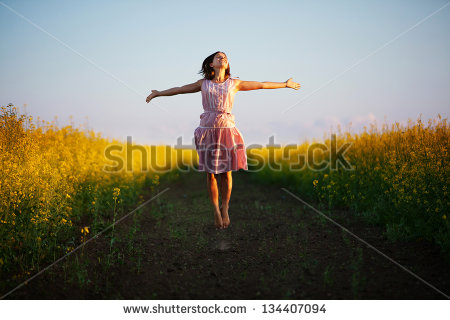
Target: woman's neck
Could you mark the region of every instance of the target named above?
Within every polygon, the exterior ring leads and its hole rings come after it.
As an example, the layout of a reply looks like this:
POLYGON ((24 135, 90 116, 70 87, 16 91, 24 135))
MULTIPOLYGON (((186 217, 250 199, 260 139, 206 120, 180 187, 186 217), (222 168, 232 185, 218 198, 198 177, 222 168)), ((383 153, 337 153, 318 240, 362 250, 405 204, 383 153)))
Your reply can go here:
POLYGON ((222 82, 226 81, 226 79, 225 70, 217 72, 215 70, 215 74, 218 74, 217 78, 215 75, 212 80, 212 81, 217 82, 222 82))

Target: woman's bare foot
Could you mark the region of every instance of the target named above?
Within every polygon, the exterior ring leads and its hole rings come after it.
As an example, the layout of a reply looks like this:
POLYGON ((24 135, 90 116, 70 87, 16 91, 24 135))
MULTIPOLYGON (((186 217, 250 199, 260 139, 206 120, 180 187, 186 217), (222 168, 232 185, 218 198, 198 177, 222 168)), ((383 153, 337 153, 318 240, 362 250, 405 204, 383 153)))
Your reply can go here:
POLYGON ((223 229, 224 226, 223 223, 220 210, 215 210, 214 217, 215 217, 215 221, 216 229, 223 229))
POLYGON ((220 208, 221 211, 221 215, 223 223, 223 227, 226 228, 230 225, 230 221, 228 213, 228 206, 226 206, 222 204, 220 208))

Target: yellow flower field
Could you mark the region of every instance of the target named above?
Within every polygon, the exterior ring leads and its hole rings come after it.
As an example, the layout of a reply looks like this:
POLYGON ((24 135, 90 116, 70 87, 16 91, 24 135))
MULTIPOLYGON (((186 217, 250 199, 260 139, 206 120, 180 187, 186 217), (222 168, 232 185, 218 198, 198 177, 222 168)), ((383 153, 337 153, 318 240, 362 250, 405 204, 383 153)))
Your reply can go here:
MULTIPOLYGON (((34 123, 33 119, 20 114, 13 105, 2 107, 0 118, 0 270, 17 278, 22 278, 62 256, 115 221, 117 214, 134 208, 144 200, 142 195, 148 190, 153 191, 160 184, 160 176, 167 172, 175 172, 182 161, 188 171, 199 164, 195 150, 175 150, 168 146, 136 146, 130 152, 125 142, 102 138, 100 134, 67 126, 60 128, 48 122, 34 123)), ((293 191, 306 199, 319 201, 322 210, 347 207, 350 213, 361 215, 369 222, 385 225, 387 236, 393 239, 423 238, 434 242, 450 254, 450 226, 447 218, 450 201, 448 192, 449 170, 449 124, 439 116, 425 125, 420 118, 415 122, 410 121, 406 127, 399 124, 385 125, 379 130, 374 123, 360 135, 340 131, 322 142, 304 143, 294 147, 247 149, 249 167, 252 177, 260 182, 276 183, 293 191), (339 158, 335 152, 346 145, 347 149, 339 158), (352 166, 349 170, 338 160, 343 158, 352 166)))
MULTIPOLYGON (((294 171, 298 163, 298 155, 303 154, 305 159, 309 159, 306 154, 311 144, 305 143, 290 151, 290 159, 282 160, 282 155, 287 153, 285 148, 281 148, 275 152, 275 157, 281 165, 281 170, 274 170, 266 163, 264 167, 252 176, 259 181, 271 183, 275 182, 296 191, 299 195, 320 201, 324 209, 349 208, 354 214, 363 215, 367 221, 386 226, 386 235, 393 239, 423 238, 434 242, 450 255, 450 226, 446 217, 450 207, 449 187, 450 173, 448 148, 450 144, 449 123, 439 115, 436 119, 430 119, 426 125, 419 117, 415 122, 409 120, 406 127, 394 122, 390 127, 386 123, 379 129, 374 122, 360 134, 339 131, 336 137, 337 148, 346 144, 350 145, 344 153, 346 159, 354 169, 348 170, 343 166, 338 165, 336 170, 332 170, 330 165, 320 170, 314 170, 313 166, 304 166, 302 170, 294 171)), ((332 140, 324 139, 324 151, 314 153, 314 163, 325 161, 332 163, 330 156, 332 140)), ((267 154, 267 150, 258 150, 254 154, 267 154)))
MULTIPOLYGON (((105 161, 104 150, 109 144, 124 145, 118 141, 110 141, 91 131, 84 131, 68 126, 61 128, 47 122, 35 123, 32 118, 21 115, 13 105, 2 106, 0 118, 0 257, 0 268, 3 274, 13 274, 17 278, 24 276, 74 249, 86 237, 98 232, 113 219, 111 217, 113 205, 117 201, 119 211, 135 207, 142 198, 138 197, 147 189, 152 189, 159 185, 159 176, 151 172, 129 171, 110 173, 104 171, 105 161)), ((134 157, 134 165, 139 166, 140 157, 134 157)))

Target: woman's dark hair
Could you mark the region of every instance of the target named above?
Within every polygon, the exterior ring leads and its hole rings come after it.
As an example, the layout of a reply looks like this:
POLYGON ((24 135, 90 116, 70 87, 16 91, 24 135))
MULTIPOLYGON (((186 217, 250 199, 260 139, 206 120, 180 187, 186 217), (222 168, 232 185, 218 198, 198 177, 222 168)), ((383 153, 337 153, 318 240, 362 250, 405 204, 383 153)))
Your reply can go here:
MULTIPOLYGON (((202 64, 202 68, 198 73, 204 75, 202 76, 206 79, 211 80, 214 78, 214 70, 210 65, 213 61, 216 54, 218 53, 222 53, 226 55, 224 52, 220 51, 216 51, 216 52, 212 54, 205 59, 202 64)), ((225 74, 226 76, 230 76, 230 65, 228 61, 228 65, 226 71, 225 69, 225 74)))

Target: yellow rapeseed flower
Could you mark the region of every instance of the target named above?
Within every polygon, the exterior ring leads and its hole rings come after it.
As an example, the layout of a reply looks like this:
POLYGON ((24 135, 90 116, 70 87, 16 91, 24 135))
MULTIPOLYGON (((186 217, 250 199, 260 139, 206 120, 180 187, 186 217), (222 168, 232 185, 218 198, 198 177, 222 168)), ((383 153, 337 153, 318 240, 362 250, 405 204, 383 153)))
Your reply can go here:
POLYGON ((117 187, 113 189, 113 199, 114 199, 116 200, 120 194, 120 188, 117 188, 117 187))
POLYGON ((85 226, 85 227, 81 229, 81 233, 84 234, 88 234, 89 232, 89 230, 87 226, 85 226))

